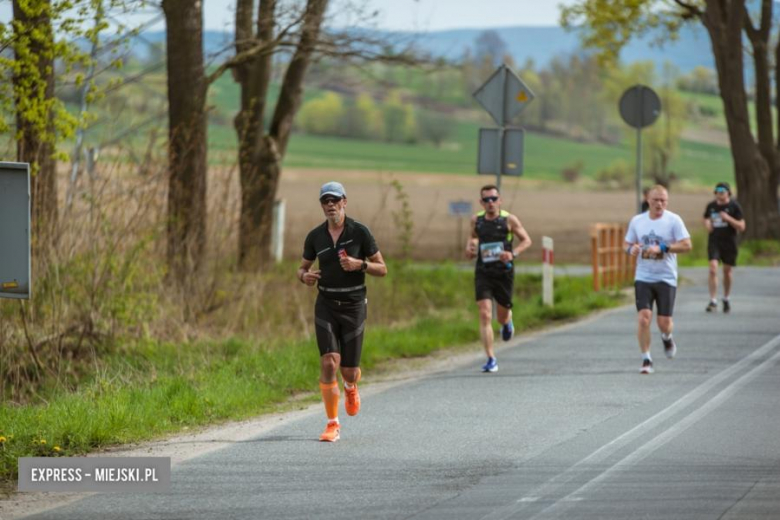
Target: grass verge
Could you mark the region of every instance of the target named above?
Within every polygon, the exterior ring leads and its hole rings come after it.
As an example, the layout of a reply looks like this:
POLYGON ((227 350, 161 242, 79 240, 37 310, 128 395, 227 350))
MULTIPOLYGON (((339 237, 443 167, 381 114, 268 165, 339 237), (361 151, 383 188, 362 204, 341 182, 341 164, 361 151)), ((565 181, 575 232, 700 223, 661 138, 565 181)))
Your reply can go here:
MULTIPOLYGON (((747 240, 740 243, 737 261, 737 266, 780 266, 780 240, 747 240)), ((708 241, 707 231, 701 230, 692 233, 693 250, 686 254, 678 254, 678 264, 682 267, 706 267, 708 263, 707 245, 708 241)))
MULTIPOLYGON (((222 341, 179 344, 148 340, 125 346, 105 359, 101 369, 72 392, 47 392, 36 404, 18 405, 6 402, 0 406, 0 480, 7 487, 16 477, 18 457, 28 456, 59 456, 78 455, 110 445, 147 440, 195 426, 243 418, 285 408, 292 397, 314 395, 319 369, 315 338, 260 341, 237 338, 222 341)), ((423 356, 444 348, 472 348, 478 339, 477 310, 472 298, 472 273, 444 266, 451 283, 442 289, 454 305, 432 305, 428 311, 422 306, 418 317, 400 323, 378 326, 368 323, 362 364, 369 382, 372 370, 388 360, 423 356)), ((520 275, 516 278, 514 322, 518 332, 577 317, 592 311, 617 305, 623 300, 619 293, 592 293, 590 277, 556 279, 556 305, 551 309, 541 305, 541 277, 537 275, 520 275)), ((438 301, 436 295, 429 295, 430 301, 438 301)))

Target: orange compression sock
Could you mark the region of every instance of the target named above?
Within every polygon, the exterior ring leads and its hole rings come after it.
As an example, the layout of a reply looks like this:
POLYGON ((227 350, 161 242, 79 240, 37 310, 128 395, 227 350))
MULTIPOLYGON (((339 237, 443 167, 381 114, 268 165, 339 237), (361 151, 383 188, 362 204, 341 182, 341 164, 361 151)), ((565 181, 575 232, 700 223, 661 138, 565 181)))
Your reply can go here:
POLYGON ((320 382, 320 388, 327 416, 329 420, 337 419, 340 392, 339 390, 338 381, 334 381, 330 383, 324 383, 320 382))

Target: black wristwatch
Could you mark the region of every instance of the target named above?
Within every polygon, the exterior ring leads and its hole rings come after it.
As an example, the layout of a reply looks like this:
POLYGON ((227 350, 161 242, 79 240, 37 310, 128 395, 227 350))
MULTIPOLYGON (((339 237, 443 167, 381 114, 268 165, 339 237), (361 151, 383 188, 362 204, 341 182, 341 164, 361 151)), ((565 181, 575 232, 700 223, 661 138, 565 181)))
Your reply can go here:
POLYGON ((368 267, 368 264, 366 260, 363 260, 361 267, 361 271, 364 272, 366 272, 368 267))

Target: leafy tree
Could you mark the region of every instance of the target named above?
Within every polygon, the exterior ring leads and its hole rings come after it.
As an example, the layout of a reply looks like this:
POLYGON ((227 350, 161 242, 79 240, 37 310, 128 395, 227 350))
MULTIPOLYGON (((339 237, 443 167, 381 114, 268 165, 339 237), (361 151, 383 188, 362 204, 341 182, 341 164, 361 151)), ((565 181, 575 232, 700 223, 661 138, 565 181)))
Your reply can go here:
POLYGON ((678 87, 682 90, 699 93, 712 94, 718 94, 718 88, 717 77, 715 73, 712 69, 702 66, 697 66, 688 74, 679 78, 678 83, 678 87))
POLYGON ((420 116, 418 122, 420 138, 424 140, 432 142, 437 147, 441 145, 452 133, 453 126, 451 119, 435 112, 423 111, 420 116))
MULTIPOLYGON (((108 26, 99 8, 105 2, 107 9, 134 2, 127 0, 12 0, 13 21, 9 24, 0 23, 0 49, 9 49, 10 53, 0 55, 0 75, 11 80, 0 83, 0 109, 4 117, 0 118, 0 133, 12 133, 16 142, 17 160, 31 164, 31 206, 33 249, 36 263, 45 262, 56 240, 59 217, 57 197, 56 160, 66 158, 58 149, 58 144, 73 135, 80 121, 66 111, 62 101, 55 96, 58 70, 62 74, 70 73, 75 64, 88 65, 92 58, 78 45, 78 41, 96 42, 99 33, 108 26)), ((75 74, 71 79, 79 85, 86 79, 80 74, 75 74)), ((95 88, 90 88, 90 97, 95 95, 95 88)))
MULTIPOLYGON (((370 95, 366 93, 362 93, 354 99, 347 101, 334 130, 334 135, 367 140, 383 140, 384 132, 382 113, 370 95)), ((299 120, 303 121, 308 104, 307 103, 302 110, 299 120)))
POLYGON ((715 59, 719 91, 723 102, 734 164, 738 196, 745 213, 748 238, 780 238, 780 216, 777 193, 780 176, 780 142, 776 141, 775 130, 780 134, 780 115, 774 126, 772 121, 773 85, 775 104, 780 100, 780 83, 776 74, 772 84, 771 69, 780 63, 780 39, 772 35, 774 2, 770 0, 761 0, 759 13, 751 13, 748 8, 759 3, 745 0, 581 0, 562 9, 562 24, 567 27, 583 24, 582 40, 586 46, 599 49, 600 59, 615 62, 621 50, 631 38, 662 27, 673 37, 684 23, 699 23, 707 30, 715 59), (757 138, 752 134, 745 76, 745 42, 749 42, 755 73, 755 110, 757 138))
POLYGON ((475 40, 475 60, 480 63, 486 60, 494 67, 501 63, 507 51, 507 47, 505 42, 495 30, 487 30, 480 33, 475 40))
POLYGON ((384 128, 381 109, 377 105, 372 97, 366 93, 362 93, 356 98, 354 106, 358 114, 360 119, 365 126, 365 138, 370 139, 384 139, 384 128))
POLYGON ((342 134, 343 128, 341 124, 346 112, 343 100, 341 96, 334 92, 326 92, 322 97, 310 101, 305 104, 301 110, 299 117, 299 123, 304 132, 320 135, 337 135, 342 134))
POLYGON ((403 101, 398 91, 392 91, 385 100, 383 107, 386 140, 393 142, 413 142, 417 136, 417 125, 413 108, 410 104, 403 101))

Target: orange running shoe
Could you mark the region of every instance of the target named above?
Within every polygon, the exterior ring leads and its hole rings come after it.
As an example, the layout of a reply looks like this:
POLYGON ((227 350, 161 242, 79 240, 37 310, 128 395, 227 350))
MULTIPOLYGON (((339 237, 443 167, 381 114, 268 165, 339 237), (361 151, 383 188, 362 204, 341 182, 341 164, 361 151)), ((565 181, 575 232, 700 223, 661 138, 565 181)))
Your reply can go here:
POLYGON ((360 398, 356 382, 351 389, 345 388, 346 399, 345 403, 345 407, 346 411, 349 416, 353 416, 357 415, 360 409, 360 398))
POLYGON ((335 442, 339 440, 340 436, 340 423, 333 421, 329 421, 326 427, 324 432, 320 435, 320 441, 327 442, 335 442))

